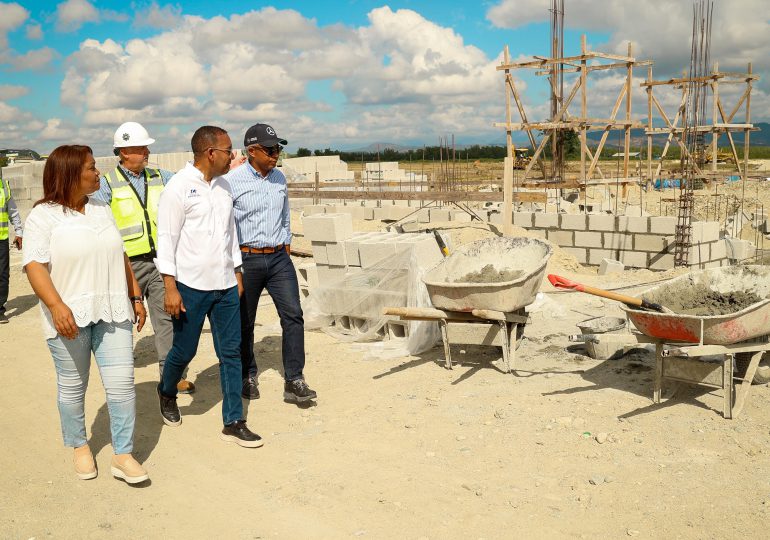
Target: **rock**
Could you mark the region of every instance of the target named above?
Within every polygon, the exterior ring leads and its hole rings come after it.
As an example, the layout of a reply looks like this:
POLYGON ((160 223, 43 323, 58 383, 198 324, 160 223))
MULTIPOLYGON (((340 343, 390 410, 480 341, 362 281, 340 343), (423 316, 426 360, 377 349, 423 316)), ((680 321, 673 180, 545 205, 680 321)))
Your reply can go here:
POLYGON ((589 479, 589 483, 592 485, 600 485, 604 483, 606 479, 602 476, 598 475, 594 475, 589 479))
POLYGON ((632 529, 627 529, 626 533, 627 533, 628 536, 634 537, 639 535, 640 533, 640 531, 632 529))
POLYGON ((608 434, 603 432, 599 432, 595 437, 596 442, 600 444, 604 444, 608 439, 608 434))
POLYGON ((404 427, 408 429, 412 429, 415 428, 415 424, 409 423, 405 424, 404 427))
POLYGON ((494 413, 494 417, 498 419, 504 419, 506 416, 506 414, 504 410, 502 409, 496 409, 494 413))

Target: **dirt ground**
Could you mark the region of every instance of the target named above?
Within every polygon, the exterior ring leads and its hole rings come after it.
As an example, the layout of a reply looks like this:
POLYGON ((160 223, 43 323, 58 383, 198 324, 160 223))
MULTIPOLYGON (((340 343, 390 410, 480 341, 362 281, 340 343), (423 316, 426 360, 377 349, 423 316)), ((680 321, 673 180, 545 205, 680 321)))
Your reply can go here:
MULTIPOLYGON (((206 330, 190 372, 198 393, 178 398, 184 421, 177 429, 162 424, 154 388, 158 377, 151 326, 136 336, 137 422, 134 454, 149 469, 151 483, 133 488, 109 475, 110 443, 104 394, 95 368, 87 396, 87 425, 101 474, 93 481, 77 481, 72 469, 71 451, 61 445, 54 369, 41 332, 36 299, 20 268, 20 256, 13 252, 9 324, 0 326, 0 430, 6 442, 0 456, 0 538, 383 538, 432 539, 455 538, 766 538, 770 490, 770 390, 756 385, 741 415, 733 421, 721 418, 721 393, 687 386, 661 405, 652 405, 653 355, 642 348, 614 361, 594 361, 567 337, 578 332, 575 323, 593 316, 621 314, 618 304, 578 293, 555 292, 547 283, 516 356, 516 374, 505 374, 498 348, 454 345, 454 370, 445 369, 440 345, 416 357, 364 361, 361 352, 320 332, 307 332, 307 380, 320 396, 315 407, 301 408, 283 402, 279 333, 276 313, 266 297, 260 306, 255 336, 262 398, 248 403, 248 424, 266 440, 262 449, 244 449, 219 440, 221 395, 210 333, 206 330)), ((638 293, 648 283, 672 276, 642 270, 601 277, 565 264, 563 274, 601 287, 629 287, 623 292, 638 293)))

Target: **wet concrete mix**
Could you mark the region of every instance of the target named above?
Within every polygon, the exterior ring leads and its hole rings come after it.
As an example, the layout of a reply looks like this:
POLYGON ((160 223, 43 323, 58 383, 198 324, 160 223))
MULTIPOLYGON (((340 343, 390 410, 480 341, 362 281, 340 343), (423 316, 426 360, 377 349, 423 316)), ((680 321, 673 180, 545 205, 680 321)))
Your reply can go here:
POLYGON ((712 290, 703 284, 684 288, 667 291, 666 298, 662 304, 676 313, 701 316, 710 316, 723 315, 737 312, 763 300, 759 295, 749 291, 742 291, 720 292, 712 290))
POLYGON ((478 271, 471 272, 453 281, 455 283, 493 283, 513 281, 523 275, 525 271, 508 269, 498 270, 490 263, 478 271))

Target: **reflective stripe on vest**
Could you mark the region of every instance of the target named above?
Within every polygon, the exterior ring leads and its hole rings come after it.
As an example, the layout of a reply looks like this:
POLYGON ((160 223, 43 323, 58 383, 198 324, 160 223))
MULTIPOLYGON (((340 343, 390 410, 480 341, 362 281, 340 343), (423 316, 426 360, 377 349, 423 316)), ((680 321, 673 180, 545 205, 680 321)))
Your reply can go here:
POLYGON ((5 180, 0 179, 0 240, 7 240, 9 237, 9 218, 7 204, 11 197, 10 188, 5 180))
POLYGON ((146 254, 154 250, 157 245, 157 213, 159 198, 163 188, 162 178, 158 169, 145 169, 144 173, 146 185, 146 191, 145 195, 146 205, 142 205, 136 190, 124 176, 121 169, 117 168, 110 173, 105 174, 105 178, 112 189, 111 209, 124 242, 126 253, 129 257, 146 254))

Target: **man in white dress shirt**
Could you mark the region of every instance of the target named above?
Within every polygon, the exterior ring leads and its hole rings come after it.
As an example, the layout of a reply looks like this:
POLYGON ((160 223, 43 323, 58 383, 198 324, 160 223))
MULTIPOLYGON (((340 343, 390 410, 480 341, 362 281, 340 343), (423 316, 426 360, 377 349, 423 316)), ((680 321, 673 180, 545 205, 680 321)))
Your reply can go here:
POLYGON ((222 409, 224 426, 221 439, 246 447, 262 446, 262 438, 249 430, 244 419, 241 397, 240 324, 239 298, 242 291, 241 266, 242 262, 233 215, 233 203, 230 185, 221 175, 228 171, 233 154, 231 141, 226 131, 215 126, 203 126, 194 133, 191 144, 195 160, 171 178, 160 198, 158 214, 158 240, 156 265, 165 282, 165 309, 173 318, 174 332, 173 345, 167 356, 158 392, 162 417, 167 426, 181 425, 181 416, 176 403, 177 387, 184 370, 195 355, 205 317, 209 319, 215 350, 220 363, 220 375, 223 398, 222 409))

